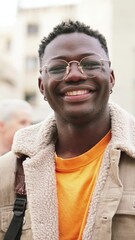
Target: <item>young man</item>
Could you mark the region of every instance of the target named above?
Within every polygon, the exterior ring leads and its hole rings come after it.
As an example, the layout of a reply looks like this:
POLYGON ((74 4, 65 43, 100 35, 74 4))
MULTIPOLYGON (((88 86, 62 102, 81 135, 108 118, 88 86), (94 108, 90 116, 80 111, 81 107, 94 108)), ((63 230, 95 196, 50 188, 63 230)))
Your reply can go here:
POLYGON ((40 70, 39 85, 39 89, 54 111, 54 115, 51 115, 46 121, 22 130, 18 131, 15 137, 13 145, 12 152, 2 157, 0 161, 0 197, 0 203, 1 207, 0 218, 0 240, 2 240, 11 220, 11 214, 15 198, 14 185, 19 193, 25 193, 24 182, 24 174, 28 205, 25 216, 21 239, 34 240, 120 240, 128 239, 134 240, 135 234, 134 221, 135 223, 135 150, 135 119, 125 111, 115 104, 108 102, 115 82, 114 75, 109 58, 106 40, 100 33, 81 23, 69 21, 70 22, 63 22, 59 25, 55 27, 48 37, 43 39, 39 48, 40 70), (19 166, 23 158, 23 169, 19 166), (15 182, 15 179, 21 179, 15 182))
POLYGON ((10 151, 12 146, 13 138, 16 131, 24 127, 31 125, 32 121, 32 109, 31 105, 27 102, 23 100, 15 99, 4 99, 0 101, 0 156, 10 151))

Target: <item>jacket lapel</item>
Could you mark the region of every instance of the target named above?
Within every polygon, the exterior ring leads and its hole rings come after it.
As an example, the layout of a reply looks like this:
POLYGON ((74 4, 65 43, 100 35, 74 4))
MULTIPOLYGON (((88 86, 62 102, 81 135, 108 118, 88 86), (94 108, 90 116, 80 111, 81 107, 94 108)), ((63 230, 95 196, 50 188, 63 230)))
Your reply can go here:
POLYGON ((31 218, 32 226, 33 236, 35 240, 58 240, 58 215, 57 199, 56 184, 55 171, 54 150, 54 146, 55 145, 51 144, 30 159, 29 158, 23 163, 24 167, 25 176, 26 182, 26 188, 28 196, 28 200, 31 218))

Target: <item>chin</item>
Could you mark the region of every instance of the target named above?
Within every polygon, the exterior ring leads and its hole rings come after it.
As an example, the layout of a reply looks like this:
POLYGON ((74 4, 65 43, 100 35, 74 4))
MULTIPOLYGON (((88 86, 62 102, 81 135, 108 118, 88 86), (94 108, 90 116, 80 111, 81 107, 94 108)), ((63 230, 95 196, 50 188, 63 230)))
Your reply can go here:
POLYGON ((63 117, 67 120, 65 121, 75 124, 79 124, 79 125, 90 122, 91 117, 92 117, 90 113, 86 113, 85 111, 85 113, 81 111, 82 112, 71 113, 63 117))

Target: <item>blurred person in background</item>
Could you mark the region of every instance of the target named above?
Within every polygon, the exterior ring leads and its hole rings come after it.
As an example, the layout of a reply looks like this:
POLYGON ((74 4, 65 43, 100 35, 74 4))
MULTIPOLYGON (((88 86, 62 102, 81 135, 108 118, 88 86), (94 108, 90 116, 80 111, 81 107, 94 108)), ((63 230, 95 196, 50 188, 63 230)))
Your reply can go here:
POLYGON ((6 153, 11 150, 14 135, 16 132, 16 131, 20 129, 30 125, 32 122, 32 106, 27 102, 23 100, 15 99, 2 99, 4 100, 0 100, 0 156, 6 153))
POLYGON ((103 35, 84 24, 79 22, 67 21, 69 22, 63 22, 56 26, 50 34, 42 39, 39 49, 40 69, 40 73, 38 81, 40 91, 46 101, 47 100, 54 112, 48 119, 32 126, 20 130, 16 133, 11 151, 0 158, 0 235, 0 240, 15 239, 12 235, 18 232, 21 240, 135 240, 135 118, 115 103, 109 101, 115 82, 115 77, 114 72, 111 66, 106 40, 103 35), (19 220, 21 220, 21 226, 18 226, 19 220), (15 200, 15 196, 20 199, 15 200), (14 208, 14 217, 12 218, 13 212, 14 208))

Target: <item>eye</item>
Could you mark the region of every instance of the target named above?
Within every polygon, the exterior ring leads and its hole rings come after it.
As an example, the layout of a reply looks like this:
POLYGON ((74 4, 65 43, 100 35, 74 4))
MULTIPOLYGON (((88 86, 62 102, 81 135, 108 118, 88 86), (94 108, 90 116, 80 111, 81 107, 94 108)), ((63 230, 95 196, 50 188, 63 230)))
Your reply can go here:
POLYGON ((56 74, 65 73, 67 65, 64 63, 55 63, 57 64, 53 64, 49 66, 48 67, 48 72, 51 74, 56 74))
POLYGON ((101 64, 100 61, 94 60, 86 59, 82 61, 81 64, 82 68, 85 70, 92 70, 96 69, 101 68, 101 64))

